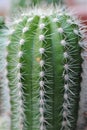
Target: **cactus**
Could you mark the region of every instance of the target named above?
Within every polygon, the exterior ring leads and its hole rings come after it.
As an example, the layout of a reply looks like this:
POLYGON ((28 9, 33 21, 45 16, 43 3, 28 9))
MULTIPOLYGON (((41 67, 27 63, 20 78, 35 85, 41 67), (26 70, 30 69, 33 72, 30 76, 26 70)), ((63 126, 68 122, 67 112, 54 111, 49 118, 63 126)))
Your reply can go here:
MULTIPOLYGON (((63 3, 63 0, 45 0, 46 3, 47 1, 48 4, 52 4, 51 3, 55 5, 55 4, 62 3, 63 3)), ((44 2, 43 0, 32 0, 31 4, 32 2, 35 6, 36 5, 41 2, 44 2)))
POLYGON ((57 11, 50 9, 45 11, 41 9, 37 10, 28 13, 23 13, 20 19, 15 21, 10 28, 8 42, 7 40, 6 55, 3 61, 6 67, 4 68, 7 76, 5 74, 4 80, 7 84, 7 88, 9 88, 8 95, 10 101, 10 105, 9 110, 11 114, 10 116, 11 124, 11 130, 75 130, 78 112, 78 104, 79 98, 80 86, 81 76, 80 78, 81 70, 81 64, 82 62, 80 54, 81 52, 81 48, 79 42, 82 36, 80 28, 75 18, 71 15, 66 12, 68 11, 57 11))
POLYGON ((0 130, 7 130, 5 129, 9 130, 10 125, 9 110, 10 103, 8 89, 9 91, 9 88, 6 84, 7 80, 6 79, 6 71, 7 73, 6 68, 6 61, 5 56, 6 58, 6 52, 5 54, 6 50, 7 35, 7 31, 8 29, 5 24, 4 19, 3 17, 0 17, 0 130))
POLYGON ((81 54, 83 59, 82 68, 83 70, 82 75, 82 79, 83 79, 81 83, 81 89, 80 100, 80 104, 79 114, 78 118, 79 116, 77 126, 78 129, 76 130, 84 130, 85 128, 86 126, 87 128, 87 44, 85 40, 82 44, 83 49, 82 54, 81 54))
POLYGON ((60 3, 58 4, 63 4, 64 3, 63 0, 24 0, 26 1, 22 0, 15 0, 14 2, 13 0, 13 5, 15 5, 19 7, 20 5, 20 7, 24 7, 36 5, 40 4, 46 2, 44 3, 51 4, 55 4, 53 5, 60 3))

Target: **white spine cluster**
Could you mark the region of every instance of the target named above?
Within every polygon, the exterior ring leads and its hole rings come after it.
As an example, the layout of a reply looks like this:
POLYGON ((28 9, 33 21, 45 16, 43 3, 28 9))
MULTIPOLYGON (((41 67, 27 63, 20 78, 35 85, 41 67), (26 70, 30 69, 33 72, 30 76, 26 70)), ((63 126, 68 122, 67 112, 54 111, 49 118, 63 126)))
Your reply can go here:
POLYGON ((41 41, 44 41, 45 40, 45 36, 41 34, 39 37, 40 42, 41 41))
POLYGON ((68 58, 68 53, 66 52, 64 52, 64 58, 68 58))
POLYGON ((78 35, 79 31, 78 33, 78 30, 74 29, 73 32, 78 35))
POLYGON ((28 27, 24 27, 22 31, 24 33, 28 31, 30 29, 28 27))
POLYGON ((39 25, 39 27, 42 31, 45 27, 45 24, 43 23, 39 25))
POLYGON ((10 35, 11 35, 16 31, 14 29, 10 29, 9 34, 10 35))
POLYGON ((24 39, 21 39, 19 43, 21 45, 23 45, 25 41, 24 39))
POLYGON ((66 46, 67 44, 68 43, 64 40, 61 40, 61 44, 62 46, 66 46))
POLYGON ((23 21, 22 20, 22 19, 18 19, 20 20, 16 20, 15 19, 14 24, 18 24, 23 21))
POLYGON ((68 19, 67 22, 68 24, 72 24, 73 23, 71 19, 68 19))
POLYGON ((42 18, 40 19, 43 19, 47 16, 44 15, 39 16, 42 18))
POLYGON ((29 18, 28 18, 27 22, 31 22, 33 19, 33 17, 29 18))
POLYGON ((64 32, 63 28, 58 28, 57 31, 62 34, 64 32))
POLYGON ((54 18, 53 21, 54 23, 58 22, 58 18, 54 18))

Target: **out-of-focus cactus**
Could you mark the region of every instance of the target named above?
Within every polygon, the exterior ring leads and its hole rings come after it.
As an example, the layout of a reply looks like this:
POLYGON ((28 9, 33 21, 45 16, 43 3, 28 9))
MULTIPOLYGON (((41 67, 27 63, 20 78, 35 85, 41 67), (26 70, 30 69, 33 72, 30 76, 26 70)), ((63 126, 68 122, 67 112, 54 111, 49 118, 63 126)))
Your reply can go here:
POLYGON ((10 107, 9 92, 9 87, 7 86, 6 73, 7 75, 6 64, 6 58, 5 60, 6 54, 6 48, 7 34, 7 30, 8 30, 6 26, 5 27, 4 18, 2 17, 0 17, 0 130, 5 130, 5 129, 9 130, 10 124, 10 120, 9 115, 10 115, 9 111, 10 107))
MULTIPOLYGON (((47 1, 48 4, 52 4, 53 2, 54 5, 60 3, 60 4, 64 1, 62 0, 45 0, 46 3, 47 1)), ((43 0, 32 0, 31 3, 34 3, 32 4, 36 5, 41 2, 44 2, 43 0)))
MULTIPOLYGON (((14 0, 16 1, 12 1, 12 5, 14 5, 12 7, 19 7, 17 8, 22 7, 22 8, 25 7, 32 5, 31 4, 31 0, 14 0)), ((14 9, 15 9, 16 8, 14 8, 14 9)))
POLYGON ((87 43, 86 39, 82 44, 83 49, 84 48, 82 52, 82 57, 84 61, 82 65, 83 72, 82 73, 82 79, 81 88, 80 101, 80 105, 79 116, 77 126, 78 128, 76 129, 80 130, 84 130, 85 128, 86 126, 87 128, 87 45, 86 41, 87 43))
POLYGON ((7 88, 9 88, 7 92, 8 98, 6 98, 10 100, 10 105, 8 105, 9 111, 11 114, 11 130, 75 130, 78 112, 78 105, 80 88, 81 76, 80 78, 81 70, 81 62, 82 62, 80 54, 81 53, 81 49, 79 45, 79 42, 81 38, 80 27, 74 18, 65 11, 57 11, 50 9, 45 11, 41 9, 37 10, 32 11, 28 14, 22 14, 20 19, 15 21, 10 30, 9 35, 9 39, 7 43, 7 50, 4 50, 5 54, 1 61, 4 65, 3 76, 4 74, 3 81, 3 85, 7 88))
POLYGON ((14 4, 21 7, 25 7, 29 6, 36 5, 43 3, 44 5, 44 3, 51 4, 53 3, 54 5, 59 3, 60 4, 64 3, 63 2, 63 0, 15 0, 17 1, 13 1, 13 5, 14 4))

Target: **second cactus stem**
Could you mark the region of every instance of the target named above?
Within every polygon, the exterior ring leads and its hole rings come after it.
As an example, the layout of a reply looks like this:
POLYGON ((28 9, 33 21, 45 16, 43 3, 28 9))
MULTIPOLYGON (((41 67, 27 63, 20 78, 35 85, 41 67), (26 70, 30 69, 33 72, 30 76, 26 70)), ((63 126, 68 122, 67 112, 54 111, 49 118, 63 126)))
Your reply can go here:
POLYGON ((81 59, 80 55, 81 49, 79 45, 79 42, 81 38, 80 29, 73 17, 64 12, 54 13, 47 15, 42 12, 39 16, 35 11, 30 15, 26 14, 22 14, 21 18, 15 21, 11 29, 10 30, 9 39, 7 43, 7 48, 8 54, 6 59, 7 61, 7 69, 8 73, 7 76, 10 90, 11 116, 11 130, 75 130, 77 117, 78 106, 80 86, 81 76, 80 78, 81 70, 81 59))

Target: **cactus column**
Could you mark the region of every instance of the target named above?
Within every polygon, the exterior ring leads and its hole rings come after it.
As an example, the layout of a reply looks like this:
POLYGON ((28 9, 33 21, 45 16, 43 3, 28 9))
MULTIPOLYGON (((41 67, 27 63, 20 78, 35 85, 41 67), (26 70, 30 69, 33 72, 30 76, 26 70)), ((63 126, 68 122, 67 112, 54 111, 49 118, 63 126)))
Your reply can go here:
POLYGON ((81 59, 80 55, 81 49, 78 43, 81 39, 80 28, 77 24, 75 20, 71 16, 64 12, 58 13, 55 12, 51 14, 47 15, 42 12, 40 15, 33 12, 31 15, 26 14, 22 14, 21 18, 15 21, 10 31, 9 36, 9 40, 7 45, 7 49, 8 53, 7 59, 8 65, 7 63, 8 78, 10 91, 11 115, 11 130, 75 130, 77 117, 78 106, 80 86, 81 76, 80 78, 81 70, 81 59))

